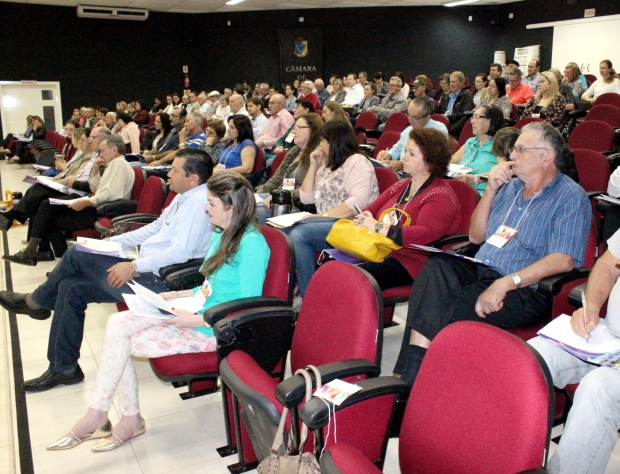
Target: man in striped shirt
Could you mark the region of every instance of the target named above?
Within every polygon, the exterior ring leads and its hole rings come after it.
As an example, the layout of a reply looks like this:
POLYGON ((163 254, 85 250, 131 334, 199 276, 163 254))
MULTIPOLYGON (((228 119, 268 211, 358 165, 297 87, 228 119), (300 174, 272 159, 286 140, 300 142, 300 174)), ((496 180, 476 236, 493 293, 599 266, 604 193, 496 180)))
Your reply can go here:
POLYGON ((481 321, 504 329, 533 326, 541 321, 544 315, 544 298, 536 291, 538 282, 543 278, 582 266, 591 218, 591 208, 584 190, 569 178, 558 171, 564 143, 558 131, 545 122, 527 125, 511 150, 510 161, 495 166, 489 173, 488 184, 471 220, 469 235, 471 243, 482 244, 476 256, 480 264, 446 255, 430 257, 416 278, 410 295, 407 328, 394 372, 409 384, 413 383, 427 349, 436 335, 449 323, 465 320, 481 321))

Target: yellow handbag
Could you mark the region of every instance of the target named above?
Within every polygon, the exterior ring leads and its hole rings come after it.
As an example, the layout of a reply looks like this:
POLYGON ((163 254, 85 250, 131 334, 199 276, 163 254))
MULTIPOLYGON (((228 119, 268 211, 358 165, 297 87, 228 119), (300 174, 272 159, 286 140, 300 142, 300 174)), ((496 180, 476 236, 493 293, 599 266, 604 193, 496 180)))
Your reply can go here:
MULTIPOLYGON (((360 225, 356 226, 353 221, 346 219, 340 219, 334 223, 326 239, 328 244, 346 254, 365 261, 371 262, 380 263, 394 251, 403 248, 391 239, 368 229, 360 225)), ((395 208, 388 208, 380 216, 378 221, 382 222, 385 215, 393 211, 401 213, 407 218, 403 226, 409 225, 411 221, 411 217, 401 209, 395 208)))

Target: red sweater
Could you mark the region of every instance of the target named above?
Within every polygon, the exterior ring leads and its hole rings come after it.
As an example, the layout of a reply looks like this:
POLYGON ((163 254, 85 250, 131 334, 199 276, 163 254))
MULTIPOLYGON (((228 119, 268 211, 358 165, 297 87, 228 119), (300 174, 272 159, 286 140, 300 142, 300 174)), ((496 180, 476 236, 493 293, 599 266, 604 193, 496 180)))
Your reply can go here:
MULTIPOLYGON (((392 252, 392 256, 401 263, 414 279, 428 256, 408 249, 409 244, 427 245, 445 236, 457 232, 461 223, 461 210, 458 198, 443 178, 435 178, 426 189, 407 203, 403 198, 399 208, 411 215, 411 224, 402 229, 402 249, 392 252)), ((397 182, 382 194, 372 203, 364 209, 370 211, 376 220, 384 210, 395 206, 412 178, 408 178, 397 182)), ((405 216, 400 220, 405 223, 405 216)))

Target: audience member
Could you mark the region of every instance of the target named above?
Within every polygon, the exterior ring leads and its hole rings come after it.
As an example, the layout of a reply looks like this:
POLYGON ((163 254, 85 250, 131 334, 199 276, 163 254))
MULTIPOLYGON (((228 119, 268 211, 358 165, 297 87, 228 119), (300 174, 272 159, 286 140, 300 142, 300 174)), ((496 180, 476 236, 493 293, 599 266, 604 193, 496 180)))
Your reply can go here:
POLYGON ((402 248, 393 252, 381 263, 365 263, 359 266, 373 275, 382 290, 405 285, 411 285, 426 258, 408 247, 412 244, 427 245, 446 235, 456 233, 461 223, 460 205, 457 197, 443 177, 447 172, 450 159, 450 149, 444 135, 437 130, 412 128, 402 157, 403 171, 412 177, 400 181, 384 192, 355 218, 355 223, 389 238, 402 248))
POLYGON ((150 166, 159 166, 173 161, 174 158, 179 147, 179 133, 184 125, 187 114, 185 109, 181 107, 175 107, 169 117, 172 128, 165 140, 165 151, 163 148, 159 153, 153 154, 149 157, 151 159, 150 166))
POLYGON ((150 118, 149 113, 144 107, 144 102, 141 100, 134 101, 135 112, 131 116, 134 122, 139 125, 144 125, 148 124, 149 118, 150 118))
POLYGON ((326 88, 326 89, 330 95, 333 93, 333 86, 335 79, 337 79, 338 76, 335 74, 331 74, 329 80, 329 84, 326 88))
POLYGON ((292 113, 295 107, 296 99, 297 101, 296 93, 296 89, 292 88, 294 87, 289 84, 286 84, 285 89, 286 106, 286 110, 292 113))
POLYGON ((545 313, 545 300, 536 290, 538 282, 543 278, 582 266, 591 217, 591 208, 585 192, 573 180, 558 172, 556 165, 565 146, 560 133, 547 123, 533 123, 527 125, 518 139, 508 162, 496 165, 490 172, 487 187, 472 217, 469 235, 471 242, 482 245, 476 256, 484 265, 444 255, 430 256, 415 279, 410 296, 406 330, 400 354, 394 370, 409 385, 413 384, 426 351, 439 331, 452 322, 482 318, 484 322, 504 329, 533 326, 540 323, 545 313))
POLYGON ((225 120, 230 114, 229 97, 230 96, 224 95, 219 96, 219 105, 213 117, 226 123, 225 120))
POLYGON ((402 88, 401 86, 401 92, 406 99, 409 95, 410 90, 409 86, 406 81, 403 73, 401 72, 397 72, 393 74, 395 75, 393 76, 398 77, 401 79, 402 88))
POLYGON ((459 137, 462 129, 469 117, 464 112, 470 112, 474 107, 473 101, 471 95, 463 89, 464 81, 464 74, 459 71, 455 71, 449 75, 449 84, 450 90, 449 94, 444 94, 439 104, 436 108, 436 113, 440 113, 445 115, 449 119, 450 123, 449 131, 452 136, 459 137))
POLYGON ((174 109, 175 105, 173 102, 173 98, 171 94, 167 94, 169 95, 166 95, 166 104, 164 110, 163 108, 163 112, 168 114, 169 116, 173 109, 174 109))
POLYGON ((363 87, 367 82, 368 84, 368 73, 363 71, 360 71, 358 75, 358 79, 359 84, 363 87))
POLYGON ((482 194, 487 184, 486 181, 480 180, 480 174, 485 174, 490 171, 492 167, 498 163, 496 156, 492 151, 493 143, 493 137, 505 124, 502 112, 499 108, 487 104, 479 107, 475 110, 471 120, 473 137, 467 140, 465 144, 452 156, 451 163, 467 166, 473 169, 471 173, 457 175, 453 178, 462 181, 472 186, 481 194, 482 194))
POLYGON ((105 117, 104 120, 106 126, 108 130, 111 130, 116 126, 117 122, 117 116, 115 112, 108 112, 105 117))
POLYGON ((151 108, 149 112, 151 114, 156 114, 162 112, 164 108, 164 106, 162 103, 162 97, 158 95, 157 94, 154 98, 154 104, 151 108))
POLYGON ((512 71, 516 70, 520 68, 520 65, 516 60, 512 59, 513 60, 509 60, 507 64, 507 72, 508 74, 512 71))
POLYGON ((120 135, 123 141, 130 149, 130 153, 135 154, 140 153, 140 133, 138 125, 134 121, 131 115, 127 113, 121 112, 117 114, 117 134, 120 130, 120 135))
POLYGON ((364 91, 364 97, 355 110, 359 112, 366 112, 370 107, 379 106, 380 104, 379 100, 377 96, 377 89, 375 84, 370 82, 366 82, 363 87, 364 91))
MULTIPOLYGON (((513 127, 504 127, 495 134, 493 138, 492 152, 496 155, 498 164, 510 160, 511 149, 514 145, 517 139, 521 135, 521 130, 513 127)), ((562 172, 559 166, 558 170, 562 172)))
MULTIPOLYGON (((314 86, 319 103, 319 105, 321 108, 330 96, 330 93, 325 89, 323 79, 316 79, 314 82, 314 86)), ((314 107, 318 109, 320 107, 314 107)))
POLYGON ((337 120, 347 124, 351 127, 351 123, 349 118, 341 106, 336 102, 331 101, 327 101, 324 106, 322 110, 322 118, 326 123, 330 121, 337 120))
POLYGON ((255 141, 263 134, 266 127, 268 123, 268 119, 264 113, 264 104, 261 99, 254 97, 250 97, 247 101, 246 108, 252 123, 253 132, 255 141))
POLYGON ((506 88, 507 95, 512 103, 516 105, 523 106, 534 96, 533 92, 530 86, 522 83, 522 74, 519 68, 514 68, 508 73, 509 84, 506 88))
POLYGON ((533 60, 528 63, 528 74, 522 78, 522 83, 530 86, 534 94, 538 94, 538 83, 540 75, 540 64, 538 60, 533 60))
POLYGON ((258 97, 264 101, 262 102, 268 103, 269 99, 270 99, 269 92, 269 88, 270 88, 269 84, 265 83, 261 83, 259 89, 259 93, 258 97))
POLYGON ((347 89, 345 89, 346 93, 345 97, 341 105, 345 108, 352 108, 360 103, 363 98, 363 87, 357 81, 357 75, 353 73, 347 74, 347 89))
POLYGON ((333 91, 326 102, 329 101, 340 103, 339 104, 343 102, 346 96, 346 93, 342 79, 336 78, 333 83, 333 91))
POLYGON ((566 110, 570 111, 579 109, 579 103, 585 89, 579 78, 581 73, 579 67, 576 63, 572 62, 565 67, 562 83, 567 85, 570 89, 572 94, 572 101, 566 101, 566 110))
MULTIPOLYGON (((294 146, 295 146, 294 137, 294 130, 297 126, 295 121, 284 134, 276 141, 276 145, 273 151, 275 154, 288 150, 294 146)), ((309 113, 315 113, 316 111, 312 103, 305 98, 301 98, 296 101, 296 105, 293 114, 295 120, 309 113)))
POLYGON ((189 94, 189 103, 186 109, 188 114, 193 113, 198 113, 200 109, 200 105, 198 101, 198 97, 199 93, 196 91, 191 91, 189 94))
MULTIPOLYGON (((165 113, 158 113, 155 119, 154 124, 157 135, 153 141, 151 150, 144 150, 142 154, 145 158, 146 163, 153 161, 153 157, 165 151, 172 150, 175 144, 175 140, 171 134, 172 126, 169 115, 165 113)), ((178 145, 178 141, 176 141, 177 147, 178 145)))
POLYGON ((448 95, 450 92, 450 74, 446 73, 440 76, 438 80, 439 88, 436 93, 433 97, 436 103, 440 103, 444 96, 448 95))
POLYGON ((215 115, 218 108, 220 104, 219 101, 220 95, 218 91, 213 91, 208 94, 207 100, 209 105, 208 106, 205 119, 209 120, 212 119, 215 115))
MULTIPOLYGON (((226 133, 226 127, 224 123, 217 119, 210 121, 206 130, 206 142, 199 148, 205 151, 215 165, 219 164, 220 157, 225 147, 225 143, 222 141, 226 133)), ((252 100, 260 100, 255 97, 251 97, 252 100)))
MULTIPOLYGON (((214 173, 225 170, 234 171, 244 176, 249 175, 253 170, 257 152, 257 148, 254 141, 251 121, 246 115, 233 115, 229 117, 227 134, 229 139, 224 148, 220 156, 219 163, 214 169, 214 173)), ((236 94, 236 97, 242 97, 236 94)))
POLYGON ((521 118, 532 117, 543 119, 554 127, 560 125, 564 117, 565 111, 565 101, 563 96, 559 94, 558 84, 555 76, 552 72, 546 71, 539 74, 539 78, 538 93, 527 102, 525 109, 521 115, 521 118))
POLYGON ((599 72, 602 78, 593 82, 587 90, 582 95, 582 100, 593 103, 598 96, 604 93, 613 93, 620 94, 620 78, 613 68, 610 60, 604 59, 599 66, 599 72))
POLYGON ((396 76, 390 77, 389 86, 389 93, 383 100, 380 106, 372 106, 367 110, 374 112, 380 121, 385 123, 391 114, 398 112, 403 112, 407 106, 407 97, 401 92, 402 82, 400 78, 396 76))
POLYGON ((376 72, 373 77, 377 88, 377 94, 381 99, 389 93, 388 83, 386 82, 385 82, 383 74, 380 72, 376 72))
POLYGON ((271 114, 266 128, 262 136, 256 140, 256 145, 261 148, 265 147, 269 148, 274 147, 276 142, 294 122, 293 116, 285 109, 286 101, 283 95, 277 94, 269 99, 269 110, 271 114))
POLYGON ((498 77, 498 78, 489 80, 489 84, 487 88, 489 94, 481 99, 481 105, 491 105, 500 108, 505 119, 510 119, 512 112, 512 104, 506 93, 506 83, 504 77, 498 77))
POLYGON ((243 90, 244 91, 242 95, 243 95, 246 100, 252 97, 253 91, 251 85, 251 84, 248 80, 244 80, 242 84, 243 90))
POLYGON ((313 106, 316 111, 320 106, 319 101, 317 95, 312 92, 313 86, 312 81, 303 81, 301 87, 302 93, 297 97, 300 99, 305 99, 309 101, 313 106))
POLYGON ((487 75, 483 73, 478 73, 476 76, 474 83, 476 93, 475 94, 472 99, 475 106, 477 107, 480 105, 483 98, 488 95, 488 89, 487 89, 489 81, 487 75))
POLYGON ((502 73, 503 69, 502 65, 498 63, 492 63, 490 67, 490 72, 488 80, 489 79, 496 79, 500 77, 502 77, 502 73))

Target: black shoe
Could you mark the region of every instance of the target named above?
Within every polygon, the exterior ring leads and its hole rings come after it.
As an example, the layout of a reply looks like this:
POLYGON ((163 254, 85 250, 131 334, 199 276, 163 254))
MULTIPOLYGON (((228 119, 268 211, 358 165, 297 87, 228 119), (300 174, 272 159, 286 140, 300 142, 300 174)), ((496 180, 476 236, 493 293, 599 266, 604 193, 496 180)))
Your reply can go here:
POLYGON ((79 366, 79 364, 72 374, 65 374, 61 372, 51 372, 48 368, 40 377, 26 381, 23 384, 24 391, 31 391, 35 392, 48 390, 58 385, 69 385, 76 384, 84 380, 84 374, 79 366))
POLYGON ((1 214, 0 215, 0 230, 3 231, 8 232, 11 227, 13 222, 1 214))
POLYGON ((20 251, 13 255, 6 255, 2 257, 4 259, 14 263, 31 266, 37 266, 37 258, 35 257, 31 258, 24 256, 24 253, 20 251))
POLYGON ((41 320, 47 320, 51 315, 51 311, 45 308, 33 309, 28 306, 26 302, 26 298, 27 294, 4 291, 0 291, 0 305, 7 310, 19 314, 24 314, 28 315, 34 319, 41 320))
POLYGON ((37 252, 36 258, 37 262, 40 262, 55 261, 55 257, 53 251, 49 250, 45 252, 37 252))

